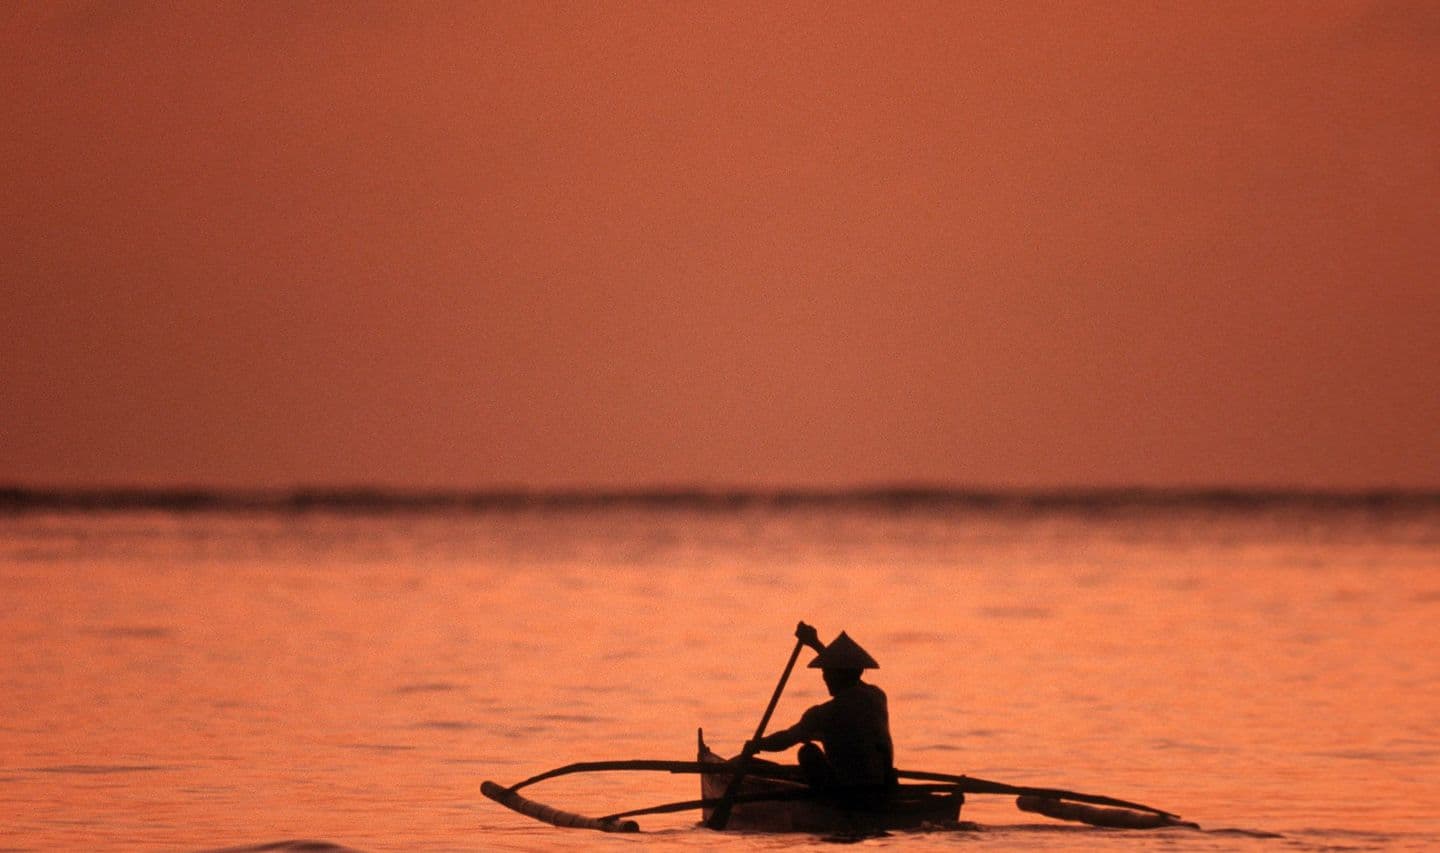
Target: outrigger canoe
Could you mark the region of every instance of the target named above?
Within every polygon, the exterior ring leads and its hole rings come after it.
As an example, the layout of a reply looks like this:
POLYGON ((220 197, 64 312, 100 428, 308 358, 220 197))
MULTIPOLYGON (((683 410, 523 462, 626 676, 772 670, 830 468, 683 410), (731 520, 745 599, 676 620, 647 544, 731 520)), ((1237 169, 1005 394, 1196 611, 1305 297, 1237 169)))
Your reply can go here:
MULTIPOLYGON (((1174 814, 1139 803, 1059 789, 1018 786, 966 776, 919 771, 895 770, 895 778, 927 784, 898 784, 882 806, 846 807, 806 785, 799 767, 754 760, 753 752, 747 751, 730 763, 706 747, 702 733, 699 737, 696 762, 645 760, 582 762, 556 768, 507 787, 485 780, 481 793, 512 810, 552 825, 615 832, 639 832, 634 816, 700 810, 705 817, 701 825, 716 830, 817 833, 847 835, 930 828, 977 828, 957 821, 967 793, 1017 796, 1017 806, 1025 811, 1102 826, 1136 828, 1191 826, 1174 814), (531 784, 573 773, 626 770, 700 774, 701 799, 624 811, 593 818, 538 803, 517 792, 531 784)), ((813 629, 801 622, 796 629, 797 642, 751 741, 761 738, 802 648, 808 643, 824 654, 813 629)))
POLYGON ((481 785, 483 795, 521 814, 555 826, 615 832, 638 832, 633 816, 701 810, 705 827, 716 810, 726 803, 731 807, 725 829, 746 832, 792 832, 842 836, 860 836, 888 831, 919 831, 956 829, 979 830, 980 826, 958 820, 967 793, 1017 796, 1016 804, 1022 811, 1108 828, 1149 829, 1197 826, 1181 820, 1178 815, 1138 803, 1103 796, 1058 789, 1018 786, 967 776, 919 771, 896 770, 898 778, 922 784, 900 784, 884 809, 850 809, 818 796, 804 781, 798 766, 751 760, 737 791, 729 792, 736 762, 725 760, 705 746, 702 733, 697 739, 697 761, 637 760, 580 762, 549 770, 507 787, 488 780, 481 785), (590 817, 539 803, 519 793, 521 788, 576 772, 644 771, 699 775, 701 798, 590 817))
MULTIPOLYGON (((726 829, 755 832, 794 832, 824 834, 869 834, 883 831, 957 827, 965 795, 953 785, 939 791, 935 785, 903 784, 898 786, 883 808, 869 809, 843 808, 832 800, 816 797, 804 781, 772 777, 765 774, 766 766, 781 767, 764 763, 754 767, 747 773, 738 790, 739 800, 730 813, 726 829)), ((713 802, 724 798, 733 776, 730 772, 700 774, 701 801, 713 802)), ((701 735, 699 739, 697 761, 723 767, 727 762, 708 748, 701 735)), ((703 807, 703 822, 708 823, 713 813, 713 807, 703 807)))

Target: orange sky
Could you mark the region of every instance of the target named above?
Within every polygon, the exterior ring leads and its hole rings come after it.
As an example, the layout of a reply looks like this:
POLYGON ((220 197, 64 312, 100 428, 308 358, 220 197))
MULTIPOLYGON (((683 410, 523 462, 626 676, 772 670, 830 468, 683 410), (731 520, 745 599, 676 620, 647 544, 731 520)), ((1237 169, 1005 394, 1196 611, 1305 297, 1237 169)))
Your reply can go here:
POLYGON ((13 3, 0 8, 0 230, 5 294, 0 325, 0 481, 34 484, 374 484, 400 486, 830 485, 906 481, 986 486, 1199 485, 1440 488, 1440 79, 1440 6, 1425 2, 1242 3, 456 3, 13 3))

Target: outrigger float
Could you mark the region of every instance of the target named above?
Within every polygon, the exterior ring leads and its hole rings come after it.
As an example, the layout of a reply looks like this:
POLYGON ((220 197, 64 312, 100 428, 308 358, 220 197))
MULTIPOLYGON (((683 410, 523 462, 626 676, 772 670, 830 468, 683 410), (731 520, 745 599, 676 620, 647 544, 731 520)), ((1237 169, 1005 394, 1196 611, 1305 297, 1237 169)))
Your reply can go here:
MULTIPOLYGON (((805 780, 800 767, 757 760, 749 749, 727 762, 705 745, 702 731, 698 737, 696 761, 634 760, 587 762, 564 765, 506 787, 486 780, 480 788, 485 796, 521 814, 555 826, 614 832, 639 832, 636 816, 699 810, 703 816, 702 825, 710 829, 761 832, 798 832, 862 837, 894 830, 979 829, 977 825, 958 821, 967 794, 1015 795, 1018 809, 1054 818, 1110 828, 1145 829, 1176 827, 1199 828, 1175 814, 1139 803, 1060 789, 1012 785, 968 776, 918 771, 895 770, 898 782, 883 803, 861 806, 843 804, 814 790, 805 780), (576 772, 645 771, 700 775, 700 798, 590 817, 541 804, 518 793, 523 787, 576 772)), ((800 630, 806 627, 802 622, 796 633, 798 640, 750 743, 761 739, 803 645, 816 642, 800 630)))

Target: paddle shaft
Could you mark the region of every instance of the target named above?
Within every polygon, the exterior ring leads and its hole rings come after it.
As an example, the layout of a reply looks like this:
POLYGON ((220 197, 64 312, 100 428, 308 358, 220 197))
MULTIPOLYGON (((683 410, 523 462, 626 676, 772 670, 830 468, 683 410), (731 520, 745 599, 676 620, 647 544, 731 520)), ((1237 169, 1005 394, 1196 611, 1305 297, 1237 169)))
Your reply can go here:
POLYGON ((742 752, 734 769, 734 774, 721 800, 712 813, 706 825, 713 830, 723 830, 728 823, 735 799, 745 775, 749 763, 755 752, 754 743, 763 737, 765 730, 781 696, 800 653, 806 644, 802 638, 797 640, 784 669, 751 741, 742 752))

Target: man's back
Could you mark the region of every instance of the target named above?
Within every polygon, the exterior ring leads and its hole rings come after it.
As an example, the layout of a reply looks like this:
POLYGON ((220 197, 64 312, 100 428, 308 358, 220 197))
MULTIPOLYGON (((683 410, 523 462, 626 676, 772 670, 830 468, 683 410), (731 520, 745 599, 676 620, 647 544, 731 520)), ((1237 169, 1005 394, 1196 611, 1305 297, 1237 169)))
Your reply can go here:
POLYGON ((841 784, 854 785, 886 784, 890 781, 893 769, 893 746, 889 730, 887 697, 880 688, 863 681, 838 691, 831 700, 806 712, 798 727, 820 742, 832 768, 841 784))

